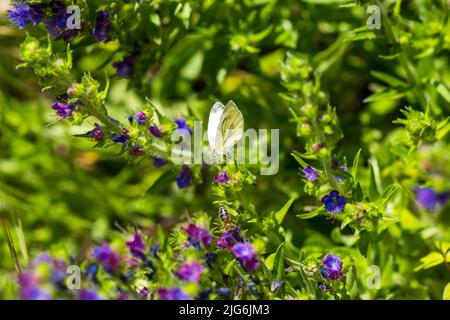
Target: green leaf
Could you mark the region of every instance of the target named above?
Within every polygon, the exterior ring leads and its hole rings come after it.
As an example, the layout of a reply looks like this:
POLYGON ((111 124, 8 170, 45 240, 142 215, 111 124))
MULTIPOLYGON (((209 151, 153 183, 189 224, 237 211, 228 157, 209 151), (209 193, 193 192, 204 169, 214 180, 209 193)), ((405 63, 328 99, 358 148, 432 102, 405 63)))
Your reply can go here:
POLYGON ((407 87, 408 85, 406 82, 398 78, 386 73, 377 71, 371 71, 370 74, 376 78, 388 84, 393 87, 407 87))
POLYGON ((443 300, 450 300, 450 282, 449 282, 444 289, 443 296, 443 300))
POLYGON ((354 159, 352 167, 351 174, 353 177, 354 181, 356 181, 358 167, 359 161, 360 156, 362 149, 360 148, 357 153, 354 159))
POLYGON ((427 255, 421 258, 420 260, 421 264, 413 270, 415 271, 419 271, 423 269, 428 269, 441 264, 442 263, 444 263, 444 257, 442 253, 436 252, 432 252, 427 255))
POLYGON ((303 167, 301 168, 306 168, 308 165, 302 158, 300 153, 296 151, 290 154, 294 157, 294 159, 303 167))
POLYGON ((274 216, 277 223, 279 225, 281 224, 284 218, 292 204, 296 199, 296 197, 294 197, 292 198, 286 202, 286 203, 281 209, 276 212, 275 212, 274 216))
POLYGON ((319 215, 324 212, 324 208, 322 207, 320 207, 308 213, 304 213, 296 216, 302 219, 310 219, 319 215))
POLYGON ((274 276, 277 280, 283 280, 284 278, 284 249, 285 243, 283 242, 278 246, 274 260, 274 263, 272 272, 274 276))

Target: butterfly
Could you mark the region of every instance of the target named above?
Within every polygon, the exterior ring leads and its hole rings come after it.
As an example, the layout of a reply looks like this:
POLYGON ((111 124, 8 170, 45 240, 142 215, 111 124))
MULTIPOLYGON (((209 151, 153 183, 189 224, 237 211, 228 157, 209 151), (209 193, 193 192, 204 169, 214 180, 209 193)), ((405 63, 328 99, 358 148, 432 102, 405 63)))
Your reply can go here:
POLYGON ((209 117, 208 128, 208 139, 210 147, 214 155, 222 156, 227 155, 235 144, 242 138, 244 129, 244 119, 242 114, 234 102, 230 100, 225 107, 221 102, 216 102, 211 109, 209 117))

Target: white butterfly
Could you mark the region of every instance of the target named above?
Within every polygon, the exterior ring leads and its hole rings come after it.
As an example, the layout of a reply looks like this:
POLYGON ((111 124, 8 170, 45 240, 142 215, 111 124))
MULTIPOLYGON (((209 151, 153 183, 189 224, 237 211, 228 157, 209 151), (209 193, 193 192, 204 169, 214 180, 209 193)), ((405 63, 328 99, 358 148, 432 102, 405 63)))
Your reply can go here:
POLYGON ((242 114, 234 102, 230 100, 225 107, 221 102, 216 102, 211 109, 208 124, 208 138, 210 147, 214 155, 222 156, 228 154, 232 147, 242 138, 244 129, 244 119, 242 114))

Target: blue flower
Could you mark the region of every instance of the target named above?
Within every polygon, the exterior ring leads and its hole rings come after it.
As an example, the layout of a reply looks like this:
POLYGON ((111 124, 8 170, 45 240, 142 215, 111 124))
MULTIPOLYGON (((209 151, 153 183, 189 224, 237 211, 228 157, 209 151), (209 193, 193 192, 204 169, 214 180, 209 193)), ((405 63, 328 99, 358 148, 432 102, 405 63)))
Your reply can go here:
POLYGON ((175 122, 177 126, 177 130, 184 130, 188 131, 191 136, 192 134, 192 130, 189 126, 184 118, 178 118, 173 121, 175 122))
POLYGON ((192 172, 191 168, 187 165, 183 165, 182 169, 180 173, 176 178, 176 181, 177 185, 180 189, 189 187, 190 184, 192 179, 192 172))
POLYGON ((156 157, 155 158, 153 161, 153 165, 154 167, 159 168, 165 165, 166 163, 167 165, 167 161, 164 158, 156 157))
POLYGON ((111 249, 108 243, 103 243, 101 246, 95 249, 93 255, 102 265, 105 270, 110 273, 114 272, 120 265, 120 255, 116 252, 111 249))
POLYGON ((256 270, 259 266, 259 261, 257 257, 256 252, 253 248, 250 243, 246 242, 242 242, 234 245, 231 249, 231 250, 233 254, 241 263, 247 270, 252 271, 256 270))
POLYGON ((323 277, 328 280, 339 280, 342 276, 343 275, 342 268, 342 263, 340 258, 331 254, 328 254, 325 258, 321 260, 322 264, 323 264, 323 268, 319 269, 323 277))
POLYGON ((160 247, 160 243, 159 245, 158 243, 154 245, 149 248, 150 254, 155 257, 157 254, 160 247))
POLYGON ((164 288, 160 288, 158 291, 158 296, 160 300, 191 300, 191 297, 184 293, 181 289, 177 288, 169 289, 164 288))
POLYGON ((109 11, 103 10, 98 12, 97 11, 97 15, 94 32, 92 33, 98 42, 102 41, 105 42, 109 41, 108 33, 109 33, 111 27, 110 16, 108 12, 109 11))
POLYGON ((23 3, 16 3, 13 9, 8 10, 10 20, 11 20, 21 29, 23 29, 27 23, 31 22, 36 25, 43 19, 44 15, 43 10, 42 12, 43 6, 41 5, 23 5, 23 3))
POLYGON ((312 182, 316 180, 317 179, 319 175, 318 171, 313 168, 314 167, 308 166, 303 170, 304 175, 307 180, 312 182))
POLYGON ((334 190, 329 193, 329 194, 324 196, 321 200, 323 204, 324 204, 327 211, 336 214, 342 212, 344 208, 346 203, 345 199, 341 196, 340 196, 338 191, 334 190))
POLYGON ((446 205, 445 204, 450 197, 450 193, 440 193, 436 192, 433 188, 427 187, 429 188, 423 188, 418 187, 414 188, 416 199, 419 206, 433 212, 438 206, 446 205))
POLYGON ((116 69, 116 73, 122 77, 126 78, 131 76, 133 73, 134 62, 132 57, 130 56, 126 56, 120 61, 116 61, 112 63, 113 67, 116 69))
POLYGON ((113 136, 112 137, 114 142, 117 143, 127 144, 129 140, 128 130, 127 129, 123 129, 122 133, 118 134, 113 134, 113 136))

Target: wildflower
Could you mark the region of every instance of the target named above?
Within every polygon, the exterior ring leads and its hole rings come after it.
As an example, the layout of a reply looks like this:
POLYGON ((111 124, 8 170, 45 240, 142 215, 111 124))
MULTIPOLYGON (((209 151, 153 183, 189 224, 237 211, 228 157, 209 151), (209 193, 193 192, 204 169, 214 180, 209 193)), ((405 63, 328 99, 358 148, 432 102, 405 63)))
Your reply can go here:
POLYGON ((183 189, 181 188, 186 188, 190 185, 192 177, 192 172, 191 168, 187 165, 183 165, 182 169, 180 173, 176 178, 176 181, 178 188, 183 189))
POLYGON ((314 167, 308 166, 303 170, 304 175, 307 180, 312 182, 316 180, 317 179, 319 175, 318 171, 313 168, 314 167))
POLYGON ((160 245, 158 244, 154 244, 156 245, 151 246, 149 249, 151 255, 155 257, 156 256, 158 251, 160 247, 160 245))
POLYGON ((328 280, 339 280, 342 276, 343 275, 342 270, 342 263, 340 258, 331 254, 328 254, 325 258, 321 260, 322 264, 323 264, 323 268, 320 268, 320 271, 323 277, 328 280))
POLYGON ((207 230, 200 227, 196 225, 191 223, 186 227, 181 227, 181 230, 186 233, 189 238, 190 241, 198 242, 202 242, 205 247, 209 246, 211 242, 211 235, 207 230))
POLYGON ((225 184, 229 182, 229 178, 226 171, 224 170, 217 175, 214 180, 215 182, 225 184))
POLYGON ((321 200, 323 204, 324 204, 327 211, 336 214, 342 212, 344 208, 346 203, 345 199, 341 196, 340 196, 338 191, 334 190, 332 190, 329 194, 324 196, 321 200))
POLYGON ((133 125, 134 119, 134 118, 131 114, 128 118, 129 124, 132 125, 133 125))
POLYGON ((23 29, 27 23, 32 22, 35 26, 42 20, 44 16, 43 9, 42 5, 23 5, 22 3, 18 3, 13 6, 16 8, 8 10, 10 20, 14 22, 20 29, 23 29))
POLYGON ((95 128, 91 131, 90 132, 91 135, 94 140, 99 140, 103 138, 104 134, 99 124, 95 123, 95 128))
POLYGON ((126 78, 131 76, 133 73, 134 66, 134 62, 132 56, 125 56, 121 61, 117 61, 113 62, 112 66, 116 69, 116 73, 122 77, 126 78))
POLYGON ((230 294, 230 290, 229 289, 225 287, 222 287, 218 289, 217 292, 220 296, 228 296, 230 294))
POLYGON ((44 22, 44 24, 48 31, 51 36, 57 37, 61 35, 64 31, 66 29, 66 25, 68 17, 67 11, 65 5, 60 1, 51 1, 51 7, 52 15, 49 19, 44 22))
POLYGON ((98 294, 95 290, 89 289, 80 289, 78 293, 78 298, 81 300, 102 300, 104 299, 100 296, 98 294))
POLYGON ((107 272, 112 273, 120 266, 120 255, 116 252, 111 249, 108 243, 103 243, 102 245, 94 250, 93 256, 99 260, 103 267, 107 272))
POLYGON ((97 12, 97 15, 94 32, 92 33, 98 42, 102 42, 101 41, 105 42, 109 41, 108 34, 110 30, 111 27, 110 16, 108 12, 109 11, 104 10, 97 12))
POLYGON ((160 288, 158 291, 158 296, 160 300, 189 300, 192 298, 191 297, 184 293, 181 289, 177 288, 169 289, 164 288, 160 288))
POLYGON ((187 124, 186 120, 183 118, 178 118, 173 121, 176 123, 178 131, 179 130, 187 130, 191 136, 192 134, 192 130, 187 124))
POLYGON ((66 119, 68 117, 72 114, 73 110, 74 110, 73 105, 69 105, 64 103, 57 102, 53 104, 52 103, 52 107, 56 112, 56 113, 60 118, 60 120, 66 119))
POLYGON ((113 140, 116 144, 117 143, 127 144, 129 140, 128 130, 125 127, 122 132, 123 133, 117 134, 113 134, 113 140))
POLYGON ((156 137, 161 137, 162 134, 158 126, 156 125, 151 125, 147 127, 149 128, 148 129, 151 134, 156 137))
POLYGON ((146 248, 145 244, 142 239, 141 235, 139 233, 135 233, 132 237, 130 241, 126 242, 126 245, 129 249, 132 255, 136 257, 141 258, 145 260, 145 252, 146 248))
POLYGON ((445 204, 449 198, 449 193, 440 193, 436 192, 433 188, 427 187, 429 188, 424 188, 416 187, 414 189, 417 203, 421 207, 426 209, 430 211, 434 211, 437 207, 445 204))
POLYGON ((147 287, 143 287, 140 291, 139 289, 139 295, 144 298, 147 298, 148 297, 150 293, 147 287))
POLYGON ((193 263, 188 263, 184 264, 176 274, 179 279, 184 280, 195 282, 199 283, 201 275, 204 269, 204 267, 197 262, 191 262, 193 263))
POLYGON ((132 156, 137 157, 144 155, 144 152, 140 149, 142 149, 142 146, 137 146, 132 149, 131 154, 132 156))
POLYGON ((250 243, 246 242, 242 242, 234 245, 231 250, 233 254, 241 263, 247 270, 252 271, 256 270, 259 266, 259 261, 257 257, 256 252, 250 244, 250 243))
POLYGON ((31 272, 25 272, 19 276, 19 283, 21 287, 20 290, 20 295, 21 299, 28 300, 47 300, 51 299, 50 293, 44 290, 39 287, 39 278, 31 272))
POLYGON ((142 125, 146 123, 147 118, 146 114, 143 112, 139 112, 136 114, 136 118, 138 125, 142 125))
POLYGON ((238 242, 242 242, 243 240, 241 236, 240 237, 240 232, 239 228, 236 228, 229 231, 224 231, 220 237, 216 240, 216 244, 218 248, 227 249, 231 250, 234 245, 238 242))
POLYGON ((153 161, 153 165, 154 167, 159 168, 165 165, 167 162, 164 158, 156 157, 155 158, 153 161))

